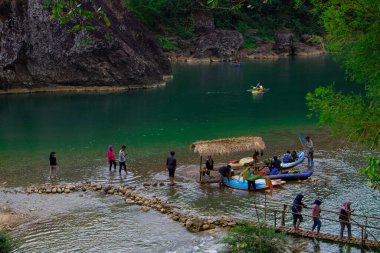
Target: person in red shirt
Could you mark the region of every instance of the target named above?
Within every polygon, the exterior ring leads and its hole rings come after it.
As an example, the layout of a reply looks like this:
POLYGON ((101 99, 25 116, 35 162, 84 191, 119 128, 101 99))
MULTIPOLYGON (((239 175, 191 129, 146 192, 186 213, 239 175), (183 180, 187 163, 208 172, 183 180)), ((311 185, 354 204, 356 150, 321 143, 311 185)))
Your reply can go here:
POLYGON ((115 153, 114 153, 112 145, 109 145, 107 155, 108 160, 109 164, 109 171, 111 171, 112 164, 114 167, 114 171, 116 171, 115 153))

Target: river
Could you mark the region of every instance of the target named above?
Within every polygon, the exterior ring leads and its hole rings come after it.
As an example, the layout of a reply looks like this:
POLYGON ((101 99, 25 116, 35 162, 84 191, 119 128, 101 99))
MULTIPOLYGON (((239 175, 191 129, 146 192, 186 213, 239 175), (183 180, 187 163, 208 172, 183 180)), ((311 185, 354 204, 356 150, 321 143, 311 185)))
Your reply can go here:
MULTIPOLYGON (((357 213, 380 216, 380 193, 370 189, 364 176, 357 175, 356 170, 365 164, 363 158, 368 152, 359 147, 348 144, 329 135, 327 130, 316 126, 316 121, 306 117, 305 94, 317 87, 332 84, 343 92, 360 91, 361 87, 349 87, 344 77, 344 71, 328 57, 289 58, 272 61, 257 61, 243 62, 240 68, 225 63, 209 64, 174 64, 173 69, 174 78, 161 88, 120 93, 87 93, 7 95, 0 98, 0 184, 7 188, 21 187, 48 182, 48 156, 51 151, 57 152, 59 181, 74 182, 86 180, 101 182, 119 182, 138 185, 149 180, 166 180, 165 159, 169 151, 176 150, 178 162, 182 169, 198 163, 198 157, 187 148, 193 141, 247 135, 262 136, 267 146, 264 157, 283 153, 288 149, 301 149, 298 139, 300 132, 311 136, 316 147, 314 182, 289 183, 281 190, 275 190, 272 200, 291 201, 298 192, 306 193, 305 201, 310 205, 316 197, 324 198, 324 207, 337 208, 343 201, 352 200, 357 213), (126 178, 119 178, 118 174, 108 172, 105 154, 110 143, 118 150, 124 143, 129 153, 127 163, 129 173, 126 178), (265 94, 253 95, 245 91, 258 82, 271 89, 265 94)), ((51 196, 44 198, 32 196, 33 208, 24 195, 7 193, 0 196, 7 201, 5 206, 21 211, 30 210, 40 218, 13 231, 12 235, 21 242, 16 252, 86 251, 135 252, 216 252, 221 248, 214 237, 191 234, 180 225, 154 212, 143 213, 134 206, 125 207, 120 200, 85 195, 62 198, 51 196), (63 209, 53 208, 58 200, 63 209), (163 223, 168 227, 163 232, 159 227, 163 223), (50 210, 46 216, 41 214, 45 209, 50 210)), ((258 195, 229 189, 219 190, 217 185, 201 186, 189 180, 181 178, 174 188, 164 187, 153 189, 146 192, 171 200, 190 212, 206 215, 226 214, 242 218, 250 218, 255 215, 251 205, 258 195)), ((242 153, 214 158, 219 163, 251 154, 242 153)), ((321 243, 321 252, 335 252, 339 250, 338 245, 321 243)), ((325 232, 336 232, 337 224, 327 223, 321 228, 325 232)), ((310 246, 310 253, 316 249, 310 246)))

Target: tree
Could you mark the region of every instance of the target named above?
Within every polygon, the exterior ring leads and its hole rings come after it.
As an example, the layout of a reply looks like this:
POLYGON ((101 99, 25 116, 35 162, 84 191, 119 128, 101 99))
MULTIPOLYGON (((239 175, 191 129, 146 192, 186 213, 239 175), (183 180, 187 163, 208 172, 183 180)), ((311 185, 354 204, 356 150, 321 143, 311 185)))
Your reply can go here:
MULTIPOLYGON (((348 77, 352 80, 365 85, 364 94, 358 94, 348 95, 334 90, 333 86, 317 88, 313 93, 309 93, 306 98, 309 108, 313 114, 319 117, 319 123, 332 129, 334 134, 352 141, 364 144, 371 149, 379 148, 380 128, 380 1, 364 0, 332 0, 328 1, 318 0, 313 0, 314 5, 322 12, 322 20, 326 31, 327 49, 334 54, 336 59, 342 61, 348 77)), ((369 180, 375 188, 380 188, 380 165, 378 157, 366 158, 369 162, 367 168, 363 168, 360 172, 369 176, 369 180)))

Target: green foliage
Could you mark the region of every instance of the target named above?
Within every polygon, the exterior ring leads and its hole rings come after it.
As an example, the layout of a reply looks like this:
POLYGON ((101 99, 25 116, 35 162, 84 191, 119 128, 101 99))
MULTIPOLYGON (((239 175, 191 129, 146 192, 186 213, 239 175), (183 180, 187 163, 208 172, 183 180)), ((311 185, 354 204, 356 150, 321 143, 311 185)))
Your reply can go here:
POLYGON ((161 33, 174 35, 188 40, 194 36, 194 23, 192 14, 201 8, 198 1, 188 0, 180 0, 182 1, 174 0, 124 0, 129 11, 133 13, 141 22, 151 29, 161 33))
MULTIPOLYGON (((323 13, 322 18, 327 33, 326 38, 328 42, 328 49, 336 54, 339 59, 342 59, 348 75, 354 80, 362 83, 366 83, 378 87, 375 89, 380 89, 380 1, 366 0, 356 1, 358 0, 329 0, 323 13)), ((380 95, 375 93, 370 95, 380 95)))
POLYGON ((168 50, 173 50, 178 49, 178 46, 172 42, 166 39, 163 38, 159 40, 160 42, 161 49, 162 48, 168 50))
MULTIPOLYGON (((316 10, 322 13, 322 20, 327 33, 326 37, 328 50, 334 52, 337 60, 342 60, 348 76, 353 80, 366 85, 365 94, 345 95, 335 91, 330 87, 316 89, 314 93, 308 93, 307 100, 311 111, 319 117, 319 122, 331 128, 335 134, 347 138, 352 141, 362 143, 372 149, 379 148, 380 124, 380 6, 380 1, 364 0, 359 1, 354 0, 312 0, 316 10)), ((374 188, 379 189, 380 178, 379 159, 372 157, 367 157, 368 164, 366 168, 361 169, 359 173, 367 175, 374 188)))
POLYGON ((308 93, 306 98, 309 109, 313 112, 309 116, 318 116, 320 124, 330 127, 334 134, 346 139, 364 144, 372 148, 379 147, 380 129, 380 112, 379 107, 376 107, 359 94, 355 95, 345 95, 340 92, 335 92, 332 85, 328 87, 319 87, 312 93, 308 93))
POLYGON ((366 157, 367 161, 368 162, 367 167, 363 168, 359 171, 360 174, 367 175, 374 189, 380 189, 380 160, 374 157, 366 157))
POLYGON ((97 19, 102 20, 107 27, 110 27, 111 24, 109 19, 101 7, 95 10, 82 6, 82 1, 62 0, 46 0, 41 7, 43 9, 47 9, 51 12, 50 19, 51 21, 54 20, 63 25, 68 25, 70 32, 89 31, 95 31, 97 27, 90 25, 90 21, 97 19))
POLYGON ((12 243, 9 237, 4 231, 0 231, 0 253, 6 253, 11 252, 12 248, 12 243))
MULTIPOLYGON (((287 27, 292 31, 299 34, 322 34, 323 32, 322 26, 318 20, 318 16, 311 13, 311 5, 303 5, 296 7, 296 0, 274 0, 270 1, 258 0, 246 0, 239 6, 242 8, 234 9, 228 8, 232 3, 228 1, 218 1, 219 7, 212 9, 216 27, 221 28, 240 30, 243 25, 249 29, 257 30, 256 38, 263 38, 271 40, 275 32, 282 27, 287 27)), ((246 34, 241 31, 244 35, 246 34)))
POLYGON ((167 1, 163 0, 126 0, 126 4, 128 8, 129 11, 133 14, 143 23, 149 27, 153 27, 161 21, 161 9, 164 4, 167 1))
POLYGON ((223 239, 222 241, 228 244, 228 252, 239 253, 247 252, 264 253, 269 252, 267 253, 285 252, 288 246, 288 242, 284 233, 278 233, 272 228, 265 227, 263 224, 254 224, 247 221, 242 221, 237 223, 237 225, 231 229, 223 239))

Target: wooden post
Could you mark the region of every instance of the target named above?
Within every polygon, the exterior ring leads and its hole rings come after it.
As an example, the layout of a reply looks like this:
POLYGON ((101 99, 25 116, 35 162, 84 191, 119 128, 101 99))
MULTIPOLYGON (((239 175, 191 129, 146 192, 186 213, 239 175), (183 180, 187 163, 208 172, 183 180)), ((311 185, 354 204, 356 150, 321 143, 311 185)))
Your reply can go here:
POLYGON ((274 210, 274 226, 276 229, 277 219, 277 210, 274 210))
POLYGON ((285 217, 287 205, 285 204, 284 203, 283 207, 281 221, 281 226, 283 226, 284 228, 285 224, 285 217))
POLYGON ((200 172, 199 170, 200 174, 200 184, 202 181, 202 154, 200 157, 200 172))
POLYGON ((361 243, 362 247, 365 247, 365 231, 364 233, 365 229, 365 226, 361 226, 362 231, 361 232, 361 243))
POLYGON ((266 222, 267 211, 267 207, 266 196, 266 192, 264 192, 264 219, 266 222))

